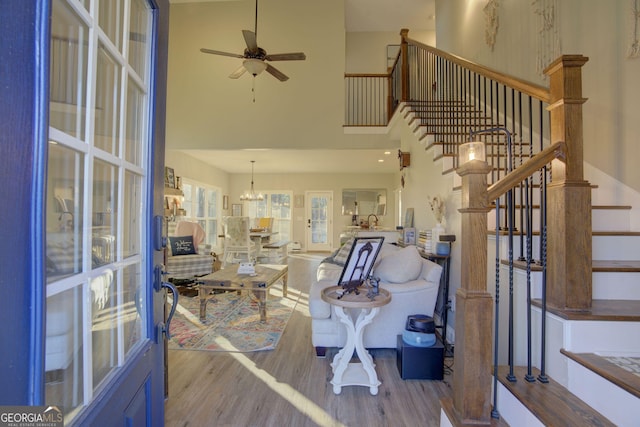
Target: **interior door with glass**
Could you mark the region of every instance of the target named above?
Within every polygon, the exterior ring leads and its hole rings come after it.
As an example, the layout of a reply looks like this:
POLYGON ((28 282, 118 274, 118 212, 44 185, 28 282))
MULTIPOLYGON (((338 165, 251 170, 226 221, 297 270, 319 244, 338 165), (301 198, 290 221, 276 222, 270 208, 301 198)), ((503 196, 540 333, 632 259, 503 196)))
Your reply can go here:
POLYGON ((163 241, 161 216, 162 204, 166 78, 166 39, 169 7, 166 0, 115 0, 105 1, 51 0, 50 73, 50 110, 46 204, 46 259, 45 404, 60 407, 67 425, 162 425, 164 416, 164 293, 160 280, 163 241))
POLYGON ((333 247, 332 241, 333 231, 333 223, 332 219, 333 211, 333 192, 305 192, 306 204, 307 227, 306 232, 306 251, 331 251, 333 247))

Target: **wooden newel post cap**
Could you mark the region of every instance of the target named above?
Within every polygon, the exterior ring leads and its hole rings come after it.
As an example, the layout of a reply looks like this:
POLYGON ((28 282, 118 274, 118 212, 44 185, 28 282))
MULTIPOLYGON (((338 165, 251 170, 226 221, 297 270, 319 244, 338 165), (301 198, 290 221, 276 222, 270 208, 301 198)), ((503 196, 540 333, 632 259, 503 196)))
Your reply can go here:
POLYGON ((491 171, 491 168, 486 161, 482 160, 471 160, 461 165, 456 169, 456 173, 461 176, 473 174, 485 174, 485 175, 491 171))

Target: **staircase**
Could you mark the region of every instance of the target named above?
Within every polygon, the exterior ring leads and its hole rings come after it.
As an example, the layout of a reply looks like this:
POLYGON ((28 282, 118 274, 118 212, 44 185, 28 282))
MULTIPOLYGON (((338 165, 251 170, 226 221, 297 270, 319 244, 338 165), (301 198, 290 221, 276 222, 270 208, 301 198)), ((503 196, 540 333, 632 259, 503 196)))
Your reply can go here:
POLYGON ((640 352, 640 234, 631 228, 640 216, 627 206, 619 206, 619 199, 636 206, 639 195, 583 162, 582 67, 589 59, 581 55, 562 55, 544 70, 549 80, 548 87, 536 85, 471 62, 408 38, 408 30, 401 30, 400 54, 387 74, 375 75, 385 92, 347 100, 348 117, 365 117, 372 100, 384 100, 375 108, 386 113, 387 124, 403 122, 412 142, 432 152, 444 175, 452 177, 451 192, 460 191, 460 252, 460 287, 455 296, 455 364, 452 399, 443 399, 441 425, 490 424, 494 415, 511 425, 607 425, 640 426, 640 403, 637 374, 640 352), (482 134, 487 159, 458 161, 459 145, 482 134), (487 232, 487 241, 478 237, 487 232))
MULTIPOLYGON (((537 380, 541 363, 541 343, 540 332, 542 313, 542 266, 533 264, 529 275, 532 292, 532 383, 525 380, 527 360, 527 335, 517 331, 514 340, 514 365, 515 383, 506 379, 509 372, 507 339, 500 338, 497 395, 497 409, 502 419, 512 426, 558 425, 567 426, 604 425, 640 426, 640 300, 640 232, 630 231, 630 206, 594 205, 592 209, 593 299, 591 310, 582 311, 549 309, 546 313, 546 385, 537 380)), ((434 162, 439 163, 444 175, 452 176, 452 192, 460 187, 460 178, 456 173, 456 150, 439 140, 453 134, 458 141, 466 141, 472 126, 492 127, 491 118, 474 108, 450 103, 427 103, 406 102, 396 111, 412 131, 416 142, 434 153, 434 162), (456 115, 455 126, 450 125, 452 115, 456 115), (448 117, 447 122, 440 120, 444 116, 448 117)), ((527 332, 527 277, 525 261, 515 261, 514 266, 514 330, 527 332)), ((496 245, 507 247, 507 236, 490 229, 488 233, 488 259, 493 260, 496 245)), ((533 252, 539 253, 540 241, 539 200, 533 200, 533 252)), ((507 305, 501 307, 499 331, 508 331, 507 305)), ((508 266, 504 261, 500 267, 501 283, 508 283, 508 266)), ((599 186, 593 185, 593 200, 606 200, 606 195, 598 195, 599 186)), ((500 288, 500 302, 508 301, 508 286, 500 288)), ((514 249, 520 247, 520 239, 525 239, 521 232, 514 235, 514 249)), ((495 228, 495 207, 488 215, 490 228, 495 228)), ((520 220, 516 214, 516 230, 524 230, 520 220)), ((520 204, 520 193, 516 191, 516 206, 520 204)))

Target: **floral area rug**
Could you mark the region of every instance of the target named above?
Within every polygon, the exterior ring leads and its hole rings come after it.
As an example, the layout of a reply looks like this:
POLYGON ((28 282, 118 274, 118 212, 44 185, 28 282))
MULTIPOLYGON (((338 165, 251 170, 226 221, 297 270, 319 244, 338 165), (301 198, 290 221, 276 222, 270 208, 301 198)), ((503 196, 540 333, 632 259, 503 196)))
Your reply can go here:
POLYGON ((239 295, 235 292, 228 292, 211 295, 207 304, 206 319, 200 320, 199 314, 199 296, 190 297, 180 294, 174 317, 171 322, 170 331, 169 349, 236 352, 249 352, 275 349, 297 302, 289 291, 288 297, 283 298, 280 284, 276 284, 271 288, 267 301, 267 322, 261 323, 257 301, 246 291, 239 295))
POLYGON ((640 357, 635 357, 613 356, 609 356, 604 358, 605 359, 623 369, 633 374, 640 376, 640 357))

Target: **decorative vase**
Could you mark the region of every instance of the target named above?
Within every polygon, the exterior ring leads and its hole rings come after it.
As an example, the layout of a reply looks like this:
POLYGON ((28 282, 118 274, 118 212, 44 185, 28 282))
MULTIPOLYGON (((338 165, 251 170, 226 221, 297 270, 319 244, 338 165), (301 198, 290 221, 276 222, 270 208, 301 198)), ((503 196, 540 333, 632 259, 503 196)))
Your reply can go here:
POLYGON ((440 240, 440 235, 446 234, 445 233, 445 228, 441 225, 443 224, 437 222, 436 227, 432 228, 432 250, 435 250, 437 245, 440 240))
POLYGON ((450 246, 449 242, 437 242, 436 245, 436 255, 442 256, 446 256, 450 255, 450 246))

